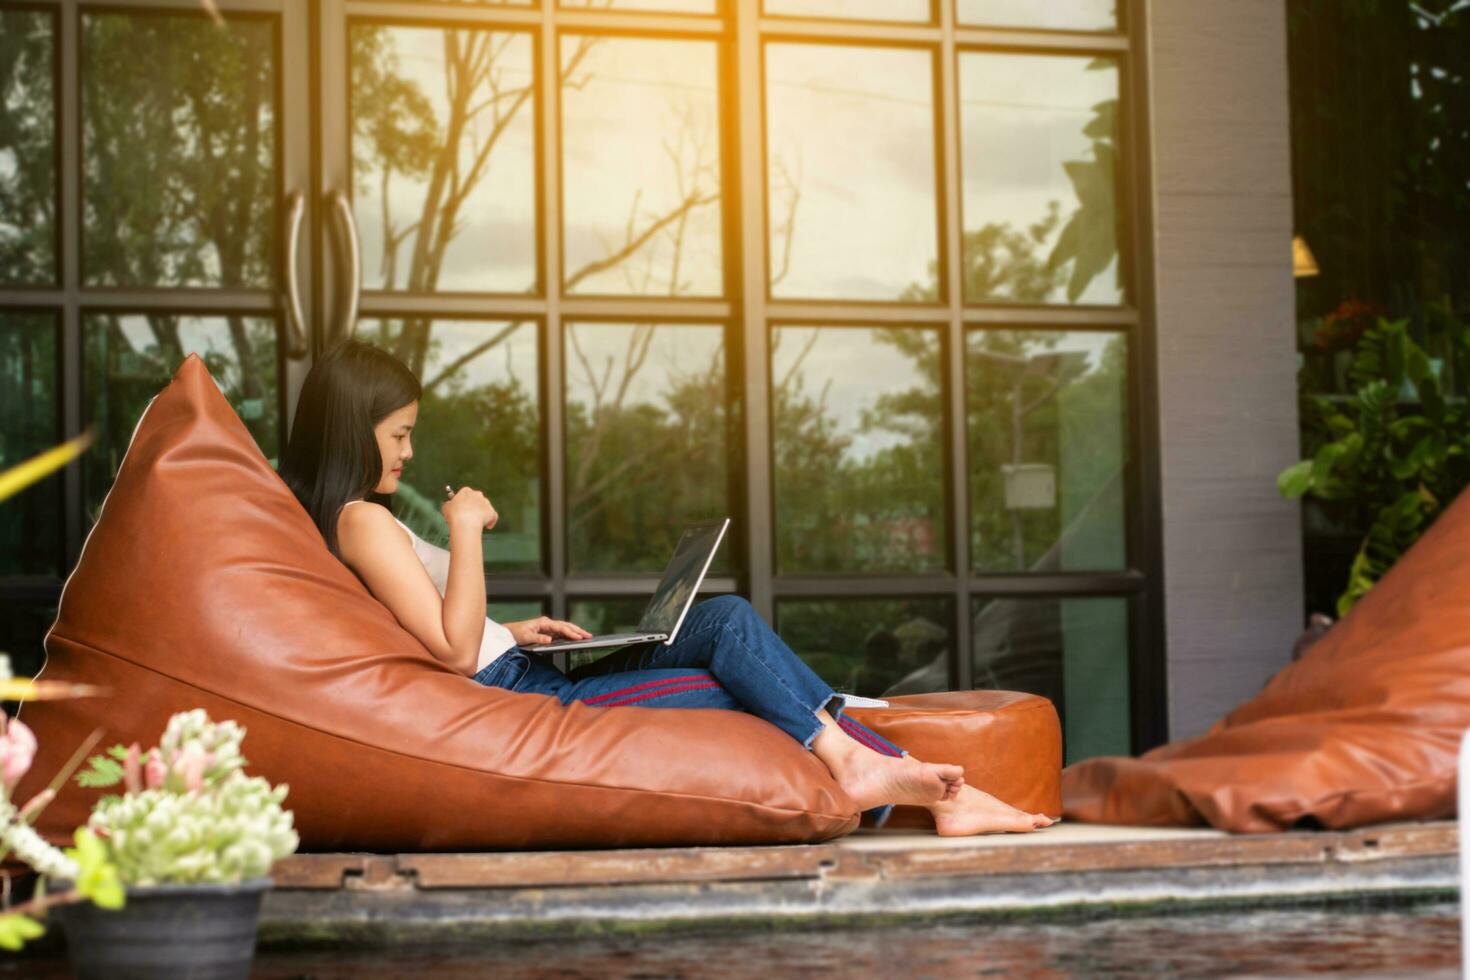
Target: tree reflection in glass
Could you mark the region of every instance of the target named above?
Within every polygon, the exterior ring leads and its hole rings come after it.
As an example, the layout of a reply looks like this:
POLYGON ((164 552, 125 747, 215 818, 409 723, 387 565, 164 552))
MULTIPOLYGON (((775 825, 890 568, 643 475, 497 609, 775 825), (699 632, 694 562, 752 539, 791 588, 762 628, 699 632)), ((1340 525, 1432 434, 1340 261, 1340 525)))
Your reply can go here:
POLYGON ((776 631, 833 689, 866 697, 936 692, 950 689, 949 664, 952 645, 952 603, 945 599, 867 599, 859 600, 787 600, 776 603, 776 631))
POLYGON ((775 297, 894 301, 927 300, 911 291, 911 283, 925 281, 937 264, 937 238, 932 55, 926 50, 771 42, 765 46, 765 97, 767 112, 768 257, 770 293, 775 297))
MULTIPOLYGON (((686 523, 725 517, 729 512, 727 416, 727 390, 722 326, 712 324, 576 323, 566 327, 566 471, 569 566, 574 572, 662 572, 686 523)), ((728 541, 718 553, 710 571, 716 575, 732 567, 728 541)))
POLYGON ((168 384, 186 355, 197 352, 266 457, 274 464, 278 453, 281 410, 278 381, 278 330, 275 320, 260 317, 106 313, 89 313, 83 317, 83 388, 86 398, 86 422, 97 428, 97 441, 83 457, 84 508, 88 524, 94 522, 106 492, 110 488, 139 418, 153 397, 168 384))
POLYGON ((777 565, 780 573, 930 570, 944 567, 946 557, 943 479, 940 343, 937 330, 911 327, 891 328, 779 326, 772 330, 772 378, 777 565))
POLYGON ((230 16, 218 27, 207 16, 86 12, 81 17, 82 66, 83 272, 87 284, 246 287, 271 283, 278 193, 276 166, 275 31, 273 19, 230 16))
POLYGON ((535 93, 532 43, 530 33, 403 26, 358 22, 350 28, 353 197, 364 248, 364 286, 413 292, 456 291, 527 292, 536 287, 535 93))
POLYGON ((561 101, 565 229, 566 291, 570 293, 654 295, 720 295, 722 288, 717 48, 714 42, 616 38, 593 39, 565 34, 561 39, 564 82, 561 101), (569 69, 572 59, 582 59, 575 71, 569 69))
MULTIPOLYGON (((54 446, 61 441, 57 373, 57 321, 51 313, 4 312, 0 314, 0 472, 54 446)), ((59 575, 61 570, 61 533, 62 476, 58 472, 0 505, 0 575, 59 575)))
POLYGON ((1118 263, 1118 65, 1112 58, 961 52, 959 60, 963 194, 963 289, 966 302, 985 302, 1118 304, 1123 300, 1122 272, 1118 263))
POLYGON ((413 440, 414 457, 407 463, 393 503, 398 517, 428 542, 448 548, 448 529, 441 512, 444 486, 470 486, 485 492, 501 517, 486 538, 484 550, 486 571, 535 571, 541 568, 540 400, 538 334, 534 323, 407 318, 361 321, 355 337, 389 351, 410 363, 423 388, 413 440), (425 346, 404 352, 406 338, 422 338, 425 346))
POLYGON ((1097 755, 1125 755, 1131 752, 1128 640, 1128 601, 1122 598, 977 598, 972 600, 972 669, 975 688, 1029 692, 1049 698, 1061 716, 1064 735, 1064 765, 1097 755))
POLYGON ((41 10, 0 10, 0 283, 47 284, 56 281, 55 173, 55 17, 41 10))
POLYGON ((1120 333, 972 330, 967 337, 967 433, 969 446, 972 562, 978 572, 1024 571, 1109 570, 1125 567, 1125 466, 1127 457, 1126 340, 1120 333))

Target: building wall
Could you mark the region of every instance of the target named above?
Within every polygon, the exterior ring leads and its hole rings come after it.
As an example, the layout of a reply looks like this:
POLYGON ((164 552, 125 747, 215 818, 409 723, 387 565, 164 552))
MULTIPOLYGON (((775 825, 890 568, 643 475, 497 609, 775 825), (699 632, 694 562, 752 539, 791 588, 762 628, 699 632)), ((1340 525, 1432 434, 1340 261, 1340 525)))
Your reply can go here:
POLYGON ((1303 621, 1299 506, 1278 496, 1274 478, 1298 454, 1295 367, 1287 53, 1284 0, 1233 0, 1224 4, 1150 0, 1147 19, 1152 153, 1153 274, 1156 305, 1163 547, 1170 738, 1195 736, 1259 688, 1289 658, 1291 642, 1303 621))

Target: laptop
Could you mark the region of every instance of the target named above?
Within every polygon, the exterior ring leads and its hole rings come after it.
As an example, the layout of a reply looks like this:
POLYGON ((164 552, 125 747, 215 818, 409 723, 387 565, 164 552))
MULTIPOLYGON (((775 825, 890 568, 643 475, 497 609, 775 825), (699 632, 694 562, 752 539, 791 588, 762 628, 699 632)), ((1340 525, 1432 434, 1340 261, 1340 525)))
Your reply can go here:
POLYGON ((656 641, 672 644, 716 553, 730 522, 728 517, 720 521, 689 525, 685 528, 661 580, 633 633, 597 635, 583 640, 559 640, 530 647, 536 652, 578 650, 656 641))

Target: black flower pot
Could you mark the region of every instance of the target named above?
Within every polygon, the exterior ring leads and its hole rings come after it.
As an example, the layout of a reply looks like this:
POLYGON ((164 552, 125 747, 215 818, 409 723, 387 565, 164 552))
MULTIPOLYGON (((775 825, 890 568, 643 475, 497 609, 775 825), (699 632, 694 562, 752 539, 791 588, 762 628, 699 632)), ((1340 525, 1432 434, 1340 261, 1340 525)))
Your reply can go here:
POLYGON ((274 882, 267 877, 235 884, 201 884, 127 887, 125 907, 110 911, 85 902, 57 906, 50 912, 64 927, 72 969, 80 980, 104 978, 161 980, 186 977, 192 980, 224 980, 248 977, 254 954, 261 899, 274 882))

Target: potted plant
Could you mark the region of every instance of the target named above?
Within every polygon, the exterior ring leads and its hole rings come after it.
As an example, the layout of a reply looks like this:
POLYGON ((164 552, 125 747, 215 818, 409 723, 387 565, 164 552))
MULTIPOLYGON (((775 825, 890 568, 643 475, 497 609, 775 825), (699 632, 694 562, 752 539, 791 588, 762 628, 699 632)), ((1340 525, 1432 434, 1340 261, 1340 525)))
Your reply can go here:
MULTIPOLYGON (((31 767, 38 743, 29 727, 0 711, 0 859, 15 857, 40 875, 34 895, 28 902, 0 909, 0 949, 17 950, 44 933, 45 927, 38 918, 49 910, 72 902, 91 901, 104 908, 121 908, 125 898, 115 868, 111 866, 94 835, 84 828, 75 834, 76 849, 63 850, 49 843, 31 827, 34 821, 56 795, 56 791, 91 745, 85 745, 51 785, 21 805, 13 796, 16 786, 31 767), (48 892, 47 881, 69 883, 58 890, 48 892)), ((12 677, 9 656, 0 653, 0 699, 19 701, 93 696, 101 692, 93 686, 12 677)))
POLYGON ((92 758, 76 779, 88 787, 124 785, 125 793, 102 797, 93 808, 87 827, 126 890, 126 906, 113 911, 75 904, 55 911, 67 932, 69 956, 79 977, 247 976, 252 962, 261 900, 273 883, 267 874, 274 861, 293 852, 298 844, 291 813, 281 807, 288 789, 244 774, 240 746, 246 731, 233 721, 212 722, 202 709, 175 714, 169 721, 159 746, 144 753, 138 745, 116 746, 92 758))

